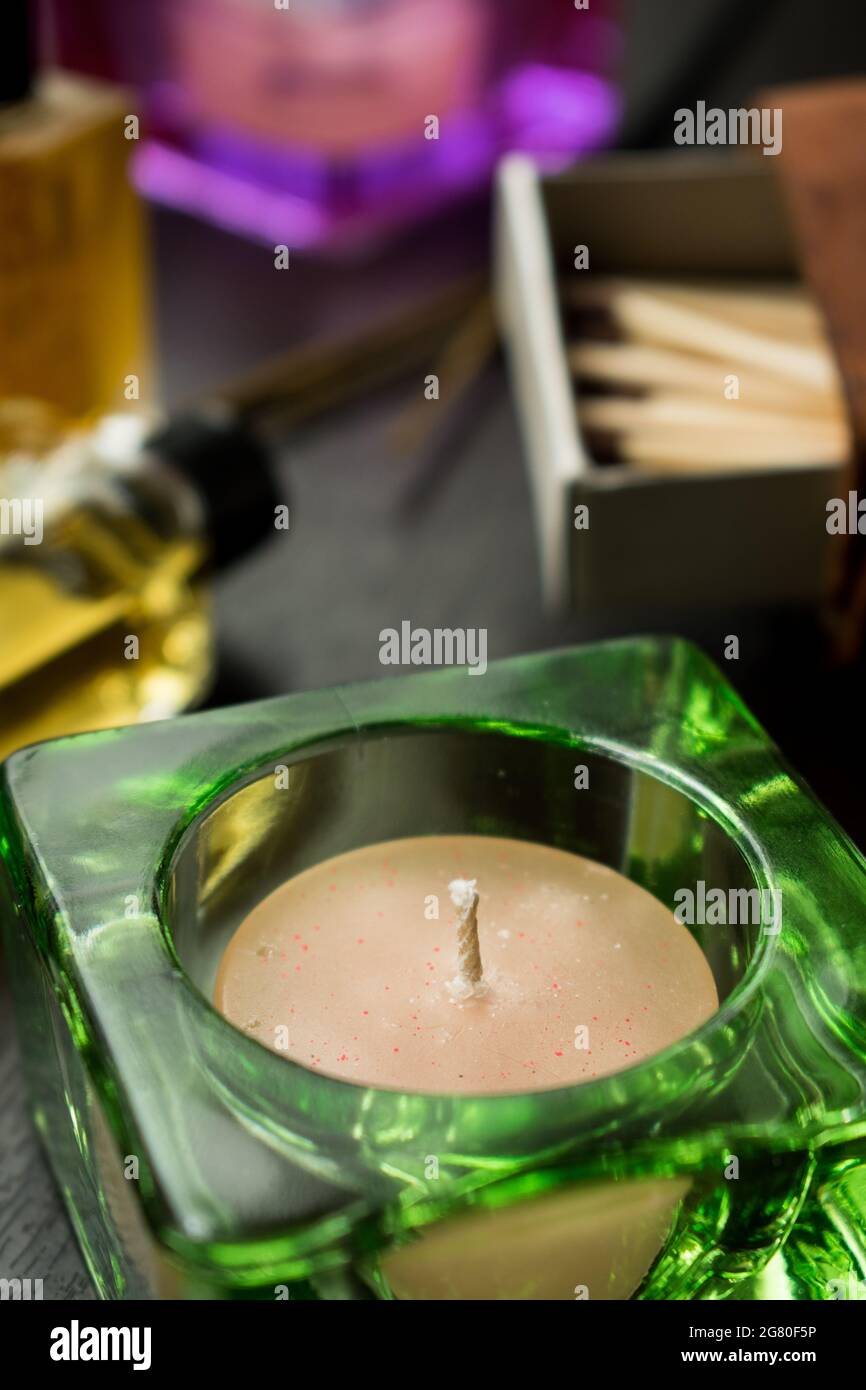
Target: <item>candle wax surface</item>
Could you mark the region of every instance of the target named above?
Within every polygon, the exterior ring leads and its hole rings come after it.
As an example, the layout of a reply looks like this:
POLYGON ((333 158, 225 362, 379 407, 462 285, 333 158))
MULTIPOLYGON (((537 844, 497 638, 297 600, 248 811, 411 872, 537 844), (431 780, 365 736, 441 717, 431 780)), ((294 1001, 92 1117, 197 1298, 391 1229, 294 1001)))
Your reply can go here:
POLYGON ((687 1036, 714 1012, 719 1002, 709 964, 693 938, 666 907, 646 891, 607 866, 548 846, 496 837, 459 835, 406 838, 373 845, 321 862, 284 883, 250 913, 234 934, 219 965, 214 1004, 235 1026, 279 1054, 319 1072, 361 1085, 434 1093, 511 1093, 572 1085, 621 1070, 687 1036), (479 936, 486 992, 463 1000, 448 987, 457 977, 457 914, 449 896, 449 882, 459 878, 477 879, 479 936))

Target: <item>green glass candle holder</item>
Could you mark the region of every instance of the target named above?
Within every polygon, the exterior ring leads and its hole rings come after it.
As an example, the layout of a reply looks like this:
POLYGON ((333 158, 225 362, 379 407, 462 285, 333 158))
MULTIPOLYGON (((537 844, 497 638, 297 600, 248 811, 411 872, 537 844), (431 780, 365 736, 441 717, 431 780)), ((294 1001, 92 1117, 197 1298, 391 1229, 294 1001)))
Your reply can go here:
POLYGON ((97 1289, 103 1297, 860 1298, 866 1245, 866 863, 794 774, 719 672, 689 644, 646 638, 493 663, 484 676, 450 668, 32 746, 11 757, 0 771, 0 905, 37 1122, 97 1289), (690 926, 712 966, 722 1004, 701 1029, 652 1058, 576 1087, 487 1097, 397 1093, 335 1080, 276 1055, 233 1027, 209 1003, 217 963, 233 931, 253 905, 292 874, 351 847, 427 832, 495 834, 543 842, 593 858, 625 873, 673 908, 680 890, 703 883, 744 902, 753 888, 780 896, 781 920, 690 926))

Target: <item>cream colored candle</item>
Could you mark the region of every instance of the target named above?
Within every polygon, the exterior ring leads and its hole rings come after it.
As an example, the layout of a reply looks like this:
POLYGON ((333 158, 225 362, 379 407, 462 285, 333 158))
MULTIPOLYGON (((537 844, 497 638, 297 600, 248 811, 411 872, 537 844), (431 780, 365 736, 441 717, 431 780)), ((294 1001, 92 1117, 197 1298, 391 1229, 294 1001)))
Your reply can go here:
MULTIPOLYGON (((231 938, 214 988, 216 1005, 237 1027, 300 1064, 346 1081, 412 1091, 467 1093, 538 1091, 582 1082, 626 1068, 690 1033, 716 1009, 718 1000, 709 964, 689 933, 658 900, 620 874, 585 858, 534 843, 492 837, 460 835, 401 839, 371 846, 322 862, 285 883, 254 909, 231 938)), ((673 1178, 575 1186, 506 1208, 476 1211, 438 1223, 411 1242, 385 1252, 380 1268, 394 1295, 404 1300, 629 1298, 661 1248, 688 1180, 673 1178)))
POLYGON ((719 1003, 709 965, 690 934, 657 899, 622 875, 593 861, 544 845, 493 837, 460 835, 407 838, 366 847, 320 863, 283 884, 249 914, 230 941, 218 972, 214 1003, 240 1030, 306 1067, 356 1084, 423 1092, 488 1094, 557 1088, 610 1074, 650 1056, 696 1029, 719 1003), (457 879, 477 882, 477 922, 484 987, 461 989, 457 934, 460 921, 448 888, 457 879))

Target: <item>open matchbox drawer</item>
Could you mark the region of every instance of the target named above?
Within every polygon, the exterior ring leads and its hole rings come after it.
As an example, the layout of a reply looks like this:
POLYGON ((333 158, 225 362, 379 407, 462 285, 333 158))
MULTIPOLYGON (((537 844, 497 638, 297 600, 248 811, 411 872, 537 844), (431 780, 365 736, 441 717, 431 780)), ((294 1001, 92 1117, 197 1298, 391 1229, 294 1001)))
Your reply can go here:
POLYGON ((777 183, 766 158, 621 154, 593 160, 564 175, 546 179, 525 156, 511 156, 500 165, 495 234, 495 295, 530 469, 546 602, 590 612, 690 604, 711 607, 818 601, 826 589, 829 567, 826 502, 843 488, 843 469, 823 465, 708 471, 697 474, 651 477, 623 464, 596 464, 582 439, 557 289, 557 276, 587 274, 574 269, 574 247, 587 245, 591 272, 653 276, 702 275, 790 279, 797 274, 796 254, 777 183), (574 507, 589 505, 589 529, 574 530, 574 507))

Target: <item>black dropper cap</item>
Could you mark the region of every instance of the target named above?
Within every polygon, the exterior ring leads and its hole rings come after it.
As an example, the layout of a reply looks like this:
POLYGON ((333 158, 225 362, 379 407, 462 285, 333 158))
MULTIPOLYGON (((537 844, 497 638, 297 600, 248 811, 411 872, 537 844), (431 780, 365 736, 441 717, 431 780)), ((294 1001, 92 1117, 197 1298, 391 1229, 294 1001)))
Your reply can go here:
POLYGON ((35 47, 31 4, 26 0, 0 0, 0 105, 9 105, 23 100, 31 93, 35 72, 35 47))
POLYGON ((253 431, 231 414, 220 411, 217 415, 189 414, 173 418, 148 439, 146 447, 176 467, 195 487, 203 502, 214 567, 220 568, 239 558, 267 536, 274 536, 275 509, 282 499, 277 496, 269 451, 253 431))

